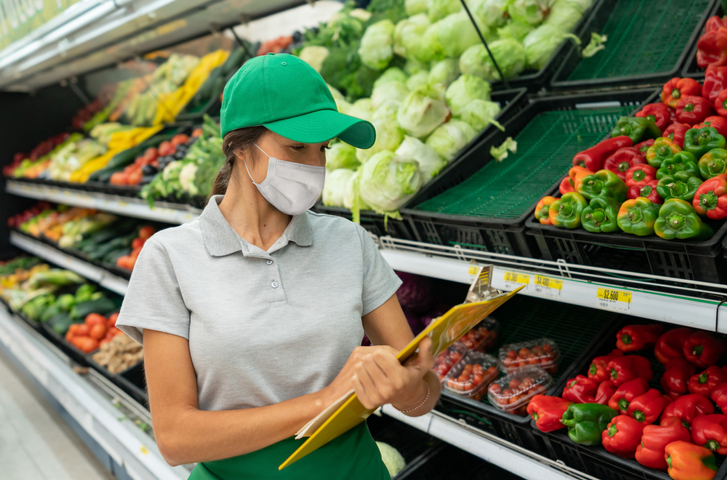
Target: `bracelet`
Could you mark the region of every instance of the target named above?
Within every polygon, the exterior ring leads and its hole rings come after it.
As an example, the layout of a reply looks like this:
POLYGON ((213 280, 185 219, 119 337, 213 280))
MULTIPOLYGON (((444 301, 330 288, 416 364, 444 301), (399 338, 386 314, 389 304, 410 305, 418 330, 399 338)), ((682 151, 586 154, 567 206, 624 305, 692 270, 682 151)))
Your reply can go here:
POLYGON ((415 407, 403 410, 393 407, 395 408, 400 411, 400 412, 405 414, 413 412, 417 410, 426 404, 430 396, 431 390, 429 385, 427 381, 425 380, 424 379, 425 386, 426 384, 427 391, 426 395, 424 399, 420 404, 415 407))

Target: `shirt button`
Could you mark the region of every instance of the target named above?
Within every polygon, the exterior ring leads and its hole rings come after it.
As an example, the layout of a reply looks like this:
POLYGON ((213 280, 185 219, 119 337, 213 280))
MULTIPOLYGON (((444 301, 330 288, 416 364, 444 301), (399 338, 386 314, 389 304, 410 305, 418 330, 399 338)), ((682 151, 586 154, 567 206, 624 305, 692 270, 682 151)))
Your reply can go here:
POLYGON ((266 259, 266 263, 269 265, 272 265, 273 264, 273 260, 268 259, 267 261, 266 259))
POLYGON ((278 282, 274 281, 271 284, 272 288, 278 288, 279 285, 278 282))

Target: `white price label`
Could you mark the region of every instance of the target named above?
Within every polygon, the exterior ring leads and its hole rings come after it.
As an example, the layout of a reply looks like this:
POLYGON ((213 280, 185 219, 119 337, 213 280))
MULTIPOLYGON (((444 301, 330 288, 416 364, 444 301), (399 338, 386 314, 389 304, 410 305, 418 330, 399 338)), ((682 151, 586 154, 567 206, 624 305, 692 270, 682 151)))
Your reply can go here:
POLYGON ((597 295, 598 306, 601 308, 615 311, 628 313, 630 310, 631 299, 632 297, 631 292, 613 289, 598 288, 597 295))
POLYGON ((560 297, 563 289, 563 281, 555 278, 537 275, 535 275, 532 287, 534 292, 540 295, 551 297, 560 297))

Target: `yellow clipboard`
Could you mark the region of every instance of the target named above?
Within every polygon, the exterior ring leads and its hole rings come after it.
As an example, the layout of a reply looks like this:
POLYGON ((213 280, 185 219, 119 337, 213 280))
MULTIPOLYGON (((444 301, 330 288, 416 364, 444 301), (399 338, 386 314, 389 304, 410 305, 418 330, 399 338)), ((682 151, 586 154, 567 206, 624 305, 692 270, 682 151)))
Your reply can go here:
MULTIPOLYGON (((402 363, 415 353, 421 341, 427 336, 431 337, 433 353, 435 357, 450 346, 491 313, 511 298, 524 287, 524 285, 513 291, 497 295, 487 300, 457 305, 433 322, 413 340, 397 355, 397 359, 402 363)), ((284 462, 279 467, 279 471, 292 464, 326 444, 367 419, 374 411, 365 408, 354 393, 284 462)), ((480 280, 483 274, 479 273, 480 280)), ((487 281, 489 287, 489 277, 487 281)))

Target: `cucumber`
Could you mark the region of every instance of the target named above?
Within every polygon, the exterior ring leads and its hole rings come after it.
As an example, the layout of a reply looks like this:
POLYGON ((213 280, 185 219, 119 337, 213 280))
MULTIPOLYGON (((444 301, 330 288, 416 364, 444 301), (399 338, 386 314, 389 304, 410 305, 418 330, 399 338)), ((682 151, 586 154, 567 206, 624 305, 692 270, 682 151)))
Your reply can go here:
POLYGON ((213 70, 197 92, 191 102, 193 107, 199 107, 207 103, 214 94, 215 93, 213 89, 217 79, 221 77, 223 74, 220 67, 213 70))
POLYGON ((234 71, 241 66, 246 59, 247 55, 244 49, 239 47, 232 50, 229 55, 225 62, 221 65, 222 74, 226 77, 234 71))
POLYGON ((74 323, 69 313, 64 312, 55 316, 48 321, 48 324, 54 331, 60 335, 64 335, 69 330, 70 325, 74 323))
POLYGON ((71 310, 70 318, 78 320, 85 319, 90 313, 97 313, 103 315, 105 315, 117 308, 116 303, 105 297, 101 297, 101 298, 76 304, 71 310))
POLYGON ((109 253, 102 258, 100 262, 112 265, 116 265, 116 261, 122 256, 131 254, 131 248, 120 248, 109 253))

